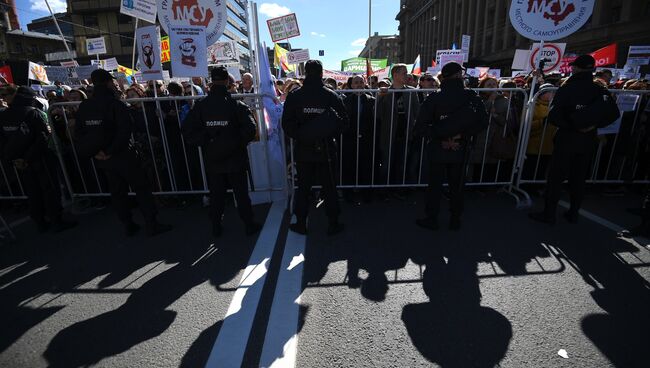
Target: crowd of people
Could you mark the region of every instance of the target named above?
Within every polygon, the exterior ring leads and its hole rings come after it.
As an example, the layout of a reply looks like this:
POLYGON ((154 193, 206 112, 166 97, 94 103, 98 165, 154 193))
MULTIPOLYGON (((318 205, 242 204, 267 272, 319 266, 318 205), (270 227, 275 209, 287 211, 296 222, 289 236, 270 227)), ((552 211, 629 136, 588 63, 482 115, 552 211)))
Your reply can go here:
MULTIPOLYGON (((425 149, 432 137, 417 131, 418 122, 426 120, 422 112, 428 101, 444 84, 451 85, 450 77, 442 71, 436 75, 410 73, 405 63, 392 66, 390 78, 380 79, 375 76, 356 75, 343 82, 320 76, 318 82, 340 100, 347 123, 329 132, 333 147, 320 147, 326 152, 337 152, 324 158, 329 165, 327 175, 315 172, 309 175, 321 179, 304 181, 306 165, 302 162, 302 187, 327 180, 334 187, 342 187, 345 200, 352 203, 390 198, 402 199, 409 194, 408 186, 442 180, 459 167, 446 168, 447 174, 432 166, 431 153, 425 149), (396 186, 391 191, 368 188, 373 186, 396 186)), ((486 75, 479 79, 466 76, 462 69, 454 71, 455 88, 481 88, 477 97, 486 113, 485 127, 470 134, 448 137, 440 143, 444 150, 463 153, 455 160, 468 167, 461 181, 492 183, 510 182, 520 131, 524 126, 522 113, 527 102, 524 94, 514 88, 538 95, 532 108, 532 117, 522 176, 524 180, 545 180, 551 170, 555 136, 559 127, 548 119, 556 89, 570 81, 569 76, 536 72, 512 78, 498 78, 486 75)), ((205 183, 200 152, 184 138, 183 127, 197 105, 190 99, 137 101, 133 99, 149 97, 209 96, 217 86, 229 94, 255 94, 253 75, 245 72, 238 83, 232 75, 219 75, 218 83, 199 78, 181 82, 154 81, 117 86, 112 92, 118 100, 128 100, 121 114, 129 115, 132 147, 142 162, 142 170, 153 191, 170 193, 214 188, 213 173, 205 183)), ((99 97, 97 84, 90 81, 74 88, 56 82, 54 87, 38 91, 0 81, 0 109, 7 110, 14 104, 33 107, 56 137, 44 141, 50 151, 57 143, 74 193, 115 192, 115 176, 106 175, 107 169, 97 169, 98 158, 83 152, 74 134, 78 130, 79 104, 58 105, 49 110, 51 104, 66 102, 82 102, 99 97), (80 156, 95 157, 84 161, 80 156)), ((649 140, 648 95, 643 94, 636 110, 623 112, 619 134, 595 136, 600 142, 603 157, 611 157, 610 162, 599 168, 599 175, 605 179, 639 179, 648 176, 649 140)), ((614 80, 610 70, 590 70, 589 82, 604 88, 640 91, 649 89, 648 81, 633 79, 614 80)), ((308 91, 313 75, 302 78, 274 79, 278 101, 291 107, 290 97, 300 91, 308 91)), ((32 215, 43 231, 49 222, 60 224, 57 228, 66 229, 68 224, 52 218, 60 215, 48 215, 43 203, 41 211, 32 215)), ((15 165, 24 176, 28 170, 21 170, 21 161, 7 152, 7 138, 3 135, 3 163, 15 165)), ((4 191, 20 192, 18 180, 6 180, 4 191)), ((259 98, 242 98, 251 110, 259 107, 259 98)), ((336 202, 337 191, 324 192, 328 203, 336 202)), ((252 218, 241 215, 249 231, 255 228, 252 218)), ((336 216, 332 215, 332 234, 340 230, 336 216)), ((452 227, 459 228, 459 219, 452 208, 452 227)), ((290 134, 286 126, 284 131, 296 141, 299 150, 301 137, 290 134)), ((167 200, 180 206, 185 200, 172 198, 167 200)), ((219 187, 233 186, 234 177, 219 187)), ((300 162, 298 162, 298 188, 301 181, 300 162)), ((306 233, 304 221, 296 229, 306 233)), ((463 207, 459 199, 454 202, 455 209, 463 207)), ((433 227, 430 215, 424 227, 433 227)), ((135 228, 128 224, 127 233, 135 233, 135 228)), ((123 222, 131 224, 126 215, 122 214, 123 222)), ((334 214, 339 209, 332 207, 327 210, 334 214)), ((220 233, 219 226, 214 226, 214 234, 220 233)), ((61 177, 60 171, 48 177, 61 177)), ((309 202, 302 192, 302 202, 309 202)), ((24 191, 34 193, 28 185, 24 191)), ((211 201, 221 201, 212 195, 211 201)))

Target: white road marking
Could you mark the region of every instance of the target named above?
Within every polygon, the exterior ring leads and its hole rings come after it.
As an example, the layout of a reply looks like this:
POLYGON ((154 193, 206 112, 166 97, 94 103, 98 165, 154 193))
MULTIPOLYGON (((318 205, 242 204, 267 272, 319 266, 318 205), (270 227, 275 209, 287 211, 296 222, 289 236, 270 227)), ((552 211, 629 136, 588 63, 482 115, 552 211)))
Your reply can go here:
POLYGON ((260 367, 287 368, 295 368, 298 338, 298 328, 304 259, 304 253, 306 241, 306 236, 289 231, 287 238, 273 301, 268 321, 265 339, 260 360, 260 367))
POLYGON ((235 292, 216 340, 206 364, 206 368, 225 367, 241 367, 247 344, 264 285, 268 270, 268 264, 272 256, 282 222, 283 217, 286 206, 286 201, 279 201, 273 203, 244 272, 241 279, 240 284, 235 292))

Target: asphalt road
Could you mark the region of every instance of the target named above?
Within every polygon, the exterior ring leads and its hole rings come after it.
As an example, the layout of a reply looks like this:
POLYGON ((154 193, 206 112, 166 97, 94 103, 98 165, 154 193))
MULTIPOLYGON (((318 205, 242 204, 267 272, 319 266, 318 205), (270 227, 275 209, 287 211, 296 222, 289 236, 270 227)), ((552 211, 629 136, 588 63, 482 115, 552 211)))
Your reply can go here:
POLYGON ((407 201, 375 202, 358 206, 343 203, 344 234, 326 237, 326 219, 321 207, 310 218, 310 234, 305 237, 289 233, 282 204, 255 206, 256 217, 267 224, 260 236, 246 237, 232 205, 227 208, 224 238, 212 241, 205 209, 195 206, 182 210, 162 210, 161 220, 175 225, 174 231, 151 239, 142 235, 126 240, 109 209, 80 215, 81 226, 61 234, 37 234, 29 221, 14 228, 20 241, 0 247, 0 367, 257 367, 647 367, 650 361, 650 254, 645 240, 630 241, 618 238, 610 223, 629 228, 638 220, 625 209, 640 202, 634 194, 618 200, 591 195, 584 204, 589 213, 574 226, 560 220, 554 227, 532 223, 508 196, 473 192, 467 196, 462 232, 450 232, 442 218, 443 229, 435 233, 416 228, 414 221, 421 213, 420 194, 412 194, 407 201), (564 348, 568 358, 557 355, 564 348))

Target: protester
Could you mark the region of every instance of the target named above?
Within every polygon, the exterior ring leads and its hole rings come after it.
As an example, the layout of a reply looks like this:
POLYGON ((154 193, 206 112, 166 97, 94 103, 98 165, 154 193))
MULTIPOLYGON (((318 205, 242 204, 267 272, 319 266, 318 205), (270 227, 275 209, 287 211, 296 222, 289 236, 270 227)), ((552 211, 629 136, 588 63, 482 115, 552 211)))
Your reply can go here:
POLYGON ((322 81, 323 69, 321 62, 317 60, 310 60, 305 65, 306 78, 303 87, 288 95, 284 108, 282 119, 282 126, 286 134, 295 140, 294 149, 294 154, 298 176, 297 181, 298 187, 295 194, 295 213, 297 221, 290 225, 290 230, 303 235, 307 233, 307 218, 310 205, 309 198, 312 186, 318 181, 322 186, 322 193, 329 222, 328 234, 333 235, 343 231, 343 226, 339 221, 340 210, 337 200, 335 177, 335 166, 337 162, 337 139, 350 123, 344 105, 339 96, 329 87, 325 87, 322 81))
POLYGON ((528 143, 526 150, 526 158, 527 164, 525 165, 522 177, 527 180, 533 180, 546 179, 551 156, 553 149, 553 139, 557 131, 557 127, 553 124, 549 124, 547 119, 549 111, 549 106, 554 96, 553 86, 549 84, 545 84, 540 87, 540 94, 535 102, 528 143))
POLYGON ((250 73, 244 73, 241 78, 241 85, 238 89, 238 93, 248 94, 255 93, 255 91, 253 85, 253 75, 250 73))

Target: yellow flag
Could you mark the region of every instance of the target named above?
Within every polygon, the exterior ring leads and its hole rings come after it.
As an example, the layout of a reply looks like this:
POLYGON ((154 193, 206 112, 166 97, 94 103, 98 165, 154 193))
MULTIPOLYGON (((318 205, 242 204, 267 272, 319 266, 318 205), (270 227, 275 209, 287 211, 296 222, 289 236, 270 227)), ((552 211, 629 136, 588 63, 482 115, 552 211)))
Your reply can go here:
POLYGON ((274 65, 277 69, 281 67, 283 71, 288 72, 295 72, 295 65, 290 65, 288 62, 288 55, 287 55, 289 51, 281 47, 277 44, 275 44, 274 61, 274 65))
POLYGON ((134 74, 134 70, 123 66, 122 65, 118 65, 118 70, 116 70, 120 73, 124 73, 126 76, 130 76, 134 74))

